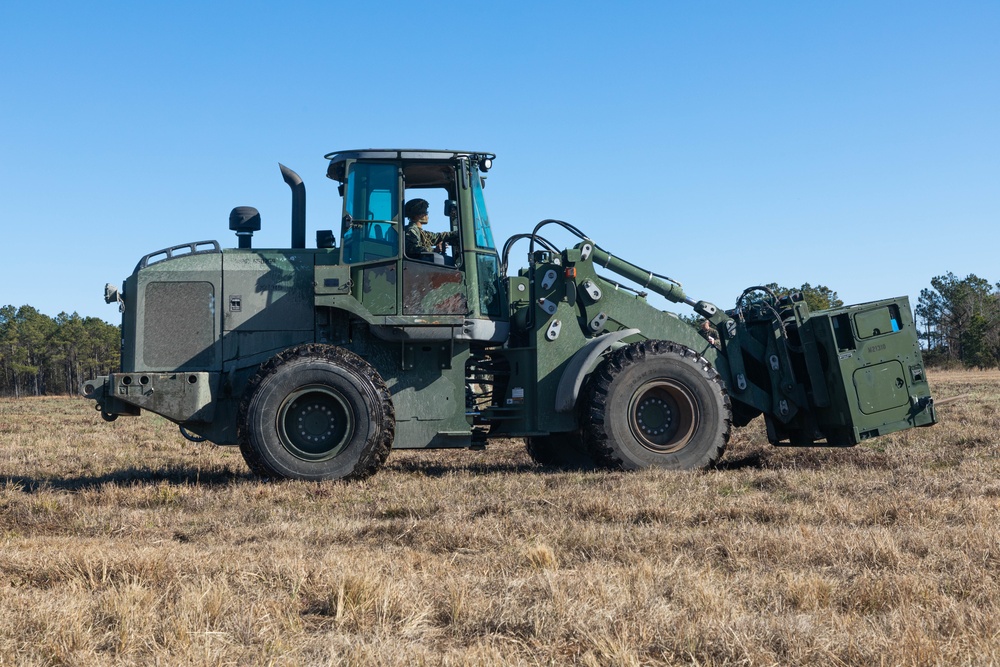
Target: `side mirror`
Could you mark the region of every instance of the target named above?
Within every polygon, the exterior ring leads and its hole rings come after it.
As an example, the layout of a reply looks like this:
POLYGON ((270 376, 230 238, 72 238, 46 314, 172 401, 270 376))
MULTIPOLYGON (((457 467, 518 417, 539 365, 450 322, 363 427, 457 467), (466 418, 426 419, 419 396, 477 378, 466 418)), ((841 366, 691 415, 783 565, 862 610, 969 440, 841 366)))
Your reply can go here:
POLYGON ((336 238, 332 231, 333 230, 318 230, 316 233, 316 238, 317 248, 336 248, 336 238))
POLYGON ((444 203, 444 215, 450 218, 453 214, 457 214, 458 207, 457 206, 457 201, 448 199, 444 203))

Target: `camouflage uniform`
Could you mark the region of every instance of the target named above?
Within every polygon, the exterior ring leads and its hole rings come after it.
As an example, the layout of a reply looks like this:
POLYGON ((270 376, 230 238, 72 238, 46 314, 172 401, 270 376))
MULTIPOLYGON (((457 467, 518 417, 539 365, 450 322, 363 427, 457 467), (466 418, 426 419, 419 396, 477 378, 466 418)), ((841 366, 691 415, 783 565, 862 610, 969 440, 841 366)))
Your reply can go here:
POLYGON ((713 346, 719 349, 718 334, 715 330, 711 328, 711 324, 706 320, 704 320, 698 332, 701 336, 713 346))
POLYGON ((457 239, 457 234, 454 232, 446 232, 438 233, 428 232, 421 228, 419 224, 412 223, 405 228, 405 253, 408 257, 415 258, 420 258, 421 253, 427 253, 434 252, 434 248, 438 243, 443 242, 454 243, 457 239))

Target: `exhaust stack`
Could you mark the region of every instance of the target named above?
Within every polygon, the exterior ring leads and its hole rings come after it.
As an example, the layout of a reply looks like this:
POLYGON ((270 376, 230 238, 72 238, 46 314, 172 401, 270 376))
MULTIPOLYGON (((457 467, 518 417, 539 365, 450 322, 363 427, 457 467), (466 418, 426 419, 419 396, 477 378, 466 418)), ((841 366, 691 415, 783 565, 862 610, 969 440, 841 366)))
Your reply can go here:
POLYGON ((305 248, 306 227, 305 212, 305 189, 302 179, 294 171, 279 163, 283 179, 288 184, 292 191, 291 234, 291 248, 305 248))

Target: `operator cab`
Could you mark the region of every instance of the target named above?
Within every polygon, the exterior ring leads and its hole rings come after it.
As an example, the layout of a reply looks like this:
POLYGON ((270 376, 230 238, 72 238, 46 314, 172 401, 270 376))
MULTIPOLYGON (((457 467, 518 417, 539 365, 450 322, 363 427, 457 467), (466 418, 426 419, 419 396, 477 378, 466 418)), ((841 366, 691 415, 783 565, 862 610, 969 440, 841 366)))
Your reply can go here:
POLYGON ((483 176, 496 156, 484 153, 424 150, 367 150, 333 152, 325 156, 330 161, 327 176, 338 182, 343 201, 341 216, 341 261, 352 266, 352 283, 361 286, 356 296, 373 314, 398 317, 463 316, 472 340, 503 341, 507 335, 507 315, 497 253, 483 197, 483 176), (424 212, 424 216, 407 217, 416 211, 424 212))

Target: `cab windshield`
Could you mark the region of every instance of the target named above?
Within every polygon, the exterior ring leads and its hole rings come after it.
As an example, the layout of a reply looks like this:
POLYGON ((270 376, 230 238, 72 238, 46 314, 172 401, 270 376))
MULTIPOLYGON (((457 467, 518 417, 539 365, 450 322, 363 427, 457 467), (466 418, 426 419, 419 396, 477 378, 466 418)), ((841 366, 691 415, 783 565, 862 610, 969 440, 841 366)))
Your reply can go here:
POLYGON ((484 249, 495 249, 494 242, 487 214, 482 187, 481 180, 475 173, 472 179, 474 224, 475 240, 477 248, 484 249))

